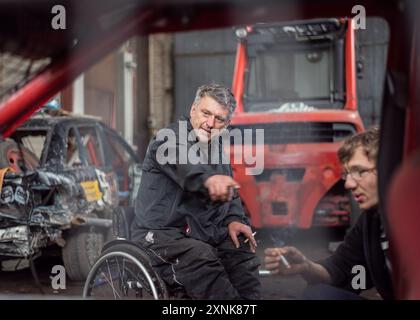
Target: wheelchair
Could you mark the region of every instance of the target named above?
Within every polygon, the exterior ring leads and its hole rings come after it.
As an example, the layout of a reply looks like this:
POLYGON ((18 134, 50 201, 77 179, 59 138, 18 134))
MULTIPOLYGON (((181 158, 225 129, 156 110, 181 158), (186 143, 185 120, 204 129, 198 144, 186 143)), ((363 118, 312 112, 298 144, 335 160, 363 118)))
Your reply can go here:
POLYGON ((153 300, 168 299, 175 296, 181 289, 169 288, 152 267, 151 256, 148 250, 129 240, 130 238, 130 224, 134 217, 134 210, 130 208, 126 209, 118 208, 113 215, 113 232, 117 239, 107 243, 103 248, 100 256, 93 265, 87 276, 83 291, 83 298, 100 299, 148 299, 153 300))

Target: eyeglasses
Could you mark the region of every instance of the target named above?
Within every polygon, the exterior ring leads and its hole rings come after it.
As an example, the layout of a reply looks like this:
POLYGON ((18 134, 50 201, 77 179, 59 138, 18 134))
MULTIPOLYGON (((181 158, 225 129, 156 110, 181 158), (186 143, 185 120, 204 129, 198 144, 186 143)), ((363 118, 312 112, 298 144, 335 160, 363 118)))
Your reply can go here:
POLYGON ((349 171, 345 171, 341 174, 341 178, 342 180, 346 180, 348 175, 350 175, 354 181, 359 181, 367 174, 365 173, 371 172, 376 170, 376 167, 370 168, 352 167, 349 171))

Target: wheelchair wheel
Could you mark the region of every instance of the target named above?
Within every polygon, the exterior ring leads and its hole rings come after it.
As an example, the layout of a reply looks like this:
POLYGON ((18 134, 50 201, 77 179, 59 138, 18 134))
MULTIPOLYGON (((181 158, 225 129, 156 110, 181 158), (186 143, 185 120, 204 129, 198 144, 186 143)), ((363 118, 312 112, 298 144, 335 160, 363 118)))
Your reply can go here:
POLYGON ((125 242, 110 246, 105 250, 94 264, 87 277, 83 292, 83 298, 106 299, 168 299, 168 294, 164 283, 152 268, 149 261, 149 257, 136 245, 125 242))

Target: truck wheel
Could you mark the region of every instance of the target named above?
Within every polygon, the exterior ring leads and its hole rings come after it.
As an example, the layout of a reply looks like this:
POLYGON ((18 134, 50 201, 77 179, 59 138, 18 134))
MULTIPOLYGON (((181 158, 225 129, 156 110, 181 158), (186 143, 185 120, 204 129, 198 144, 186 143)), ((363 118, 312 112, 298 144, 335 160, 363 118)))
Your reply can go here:
POLYGON ((37 157, 33 153, 23 146, 19 147, 17 143, 11 140, 5 140, 0 143, 0 168, 10 167, 16 172, 21 172, 27 170, 34 170, 39 164, 37 157))
POLYGON ((62 256, 66 273, 71 280, 76 281, 84 281, 86 278, 91 268, 101 253, 102 248, 105 243, 105 237, 104 232, 107 231, 91 226, 89 227, 78 227, 71 231, 66 238, 66 243, 62 250, 62 256))

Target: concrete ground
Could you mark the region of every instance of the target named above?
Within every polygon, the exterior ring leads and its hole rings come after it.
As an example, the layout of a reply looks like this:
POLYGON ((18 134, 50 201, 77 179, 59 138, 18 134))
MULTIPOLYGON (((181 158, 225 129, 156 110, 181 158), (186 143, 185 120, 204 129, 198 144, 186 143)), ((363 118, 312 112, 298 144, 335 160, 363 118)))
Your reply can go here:
MULTIPOLYGON (((83 283, 78 283, 67 280, 65 290, 54 291, 51 286, 51 281, 50 277, 52 267, 57 264, 62 264, 61 260, 58 256, 54 257, 40 258, 36 261, 36 265, 44 295, 41 295, 39 290, 34 281, 30 270, 26 269, 12 272, 0 272, 0 299, 30 299, 34 298, 39 299, 80 299, 82 294, 83 283)), ((300 249, 308 258, 316 260, 326 257, 331 253, 328 250, 328 245, 332 242, 338 241, 342 239, 344 233, 329 229, 321 228, 296 232, 288 242, 288 244, 293 245, 300 249)), ((263 290, 263 299, 273 300, 282 299, 297 299, 306 286, 305 281, 298 276, 285 277, 271 276, 265 276, 261 278, 263 290)), ((259 232, 256 236, 258 243, 258 249, 257 254, 263 259, 263 249, 273 246, 269 236, 263 232, 259 232)), ((380 299, 375 290, 370 290, 364 293, 364 296, 370 299, 380 299)))

